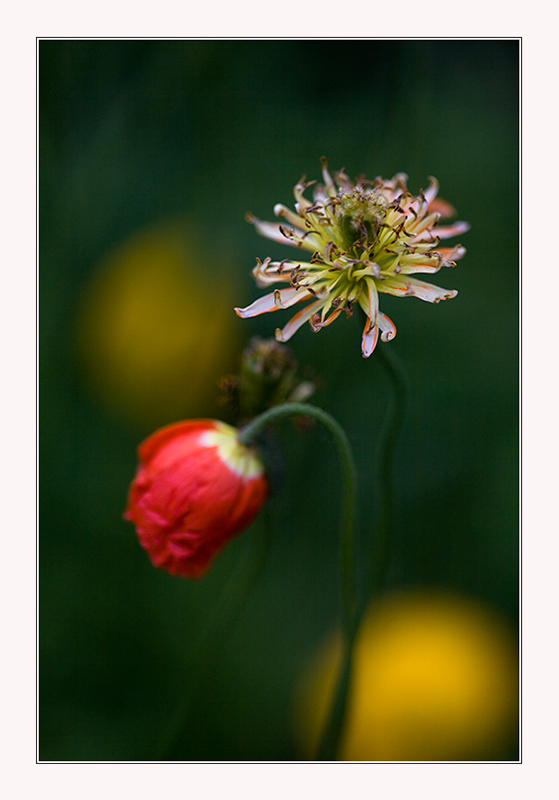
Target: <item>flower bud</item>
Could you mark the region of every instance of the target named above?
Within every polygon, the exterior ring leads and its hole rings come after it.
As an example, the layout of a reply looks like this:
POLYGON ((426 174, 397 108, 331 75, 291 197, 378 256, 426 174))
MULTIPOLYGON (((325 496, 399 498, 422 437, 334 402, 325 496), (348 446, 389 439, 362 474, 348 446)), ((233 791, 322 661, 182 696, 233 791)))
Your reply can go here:
POLYGON ((147 438, 138 448, 139 468, 130 488, 124 518, 134 523, 141 545, 146 549, 153 564, 173 574, 197 579, 205 574, 217 554, 228 540, 249 526, 258 513, 267 495, 268 485, 262 464, 256 452, 239 443, 236 428, 215 420, 200 419, 179 422, 160 429, 147 438))
POLYGON ((290 350, 273 339, 262 339, 255 336, 244 351, 242 356, 239 374, 235 381, 238 409, 241 420, 249 420, 271 407, 289 402, 304 402, 313 394, 316 388, 314 382, 302 379, 298 373, 298 365, 290 350))

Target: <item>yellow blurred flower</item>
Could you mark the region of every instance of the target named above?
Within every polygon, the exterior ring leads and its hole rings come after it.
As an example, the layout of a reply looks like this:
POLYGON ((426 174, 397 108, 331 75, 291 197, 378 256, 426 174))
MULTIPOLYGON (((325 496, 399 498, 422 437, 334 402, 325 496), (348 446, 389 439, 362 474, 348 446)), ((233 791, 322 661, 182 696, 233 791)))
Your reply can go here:
POLYGON ((218 378, 234 368, 241 345, 230 313, 232 292, 227 270, 214 256, 220 271, 212 270, 212 254, 197 246, 188 225, 181 220, 164 222, 140 232, 116 248, 95 274, 86 290, 78 330, 82 358, 90 382, 108 405, 143 425, 158 425, 175 418, 207 415, 216 402, 218 378))
MULTIPOLYGON (((340 761, 439 761, 500 760, 514 744, 517 733, 518 696, 518 656, 515 636, 501 618, 490 609, 467 599, 440 593, 416 592, 393 598, 384 605, 371 607, 364 619, 356 647, 353 679, 349 698, 347 724, 341 743, 340 761)), ((340 655, 340 638, 336 635, 324 647, 303 681, 298 714, 303 758, 313 758, 329 705, 340 655)))

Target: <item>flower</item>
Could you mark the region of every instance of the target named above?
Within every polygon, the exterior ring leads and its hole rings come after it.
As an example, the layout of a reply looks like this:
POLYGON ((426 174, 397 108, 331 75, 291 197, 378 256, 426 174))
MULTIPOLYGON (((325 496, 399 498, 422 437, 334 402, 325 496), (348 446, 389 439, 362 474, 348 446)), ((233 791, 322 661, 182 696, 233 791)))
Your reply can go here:
POLYGON ((199 268, 208 258, 204 243, 200 241, 192 221, 182 217, 178 219, 164 219, 135 233, 118 244, 97 267, 84 288, 77 321, 77 345, 86 380, 104 405, 117 415, 152 430, 169 420, 197 417, 203 409, 214 402, 216 381, 225 373, 234 369, 242 344, 236 318, 230 313, 233 305, 233 281, 225 258, 219 258, 220 271, 199 268))
POLYGON ((241 420, 250 420, 271 407, 286 403, 303 403, 314 393, 316 386, 312 380, 303 380, 298 373, 298 365, 289 348, 272 339, 263 339, 254 336, 243 352, 238 375, 225 376, 219 384, 225 393, 220 402, 233 404, 241 420))
MULTIPOLYGON (((356 641, 346 721, 339 756, 342 761, 435 761, 500 760, 514 749, 518 734, 518 644, 515 632, 495 609, 471 598, 436 590, 418 589, 387 597, 367 610, 356 641)), ((340 632, 323 644, 310 663, 301 682, 297 708, 301 748, 306 757, 313 758, 331 699, 342 651, 340 632)))
POLYGON ((144 441, 138 449, 140 465, 129 490, 128 501, 124 517, 135 524, 140 543, 147 551, 152 563, 174 575, 199 578, 208 570, 214 558, 228 540, 246 528, 257 515, 266 497, 268 486, 263 466, 255 451, 244 446, 238 441, 236 429, 219 421, 203 419, 178 422, 160 429, 144 441))
POLYGON ((295 212, 280 204, 275 205, 274 213, 288 222, 289 226, 262 221, 249 214, 247 218, 253 223, 260 234, 275 241, 289 244, 312 253, 310 261, 258 259, 253 274, 258 285, 266 286, 280 282, 289 283, 288 288, 276 289, 245 308, 234 309, 240 317, 246 318, 294 305, 305 300, 313 300, 275 334, 278 341, 285 342, 307 321, 315 332, 329 325, 344 311, 351 316, 355 302, 360 305, 367 317, 362 339, 362 356, 369 357, 374 350, 380 333, 382 341, 389 341, 397 334, 394 324, 379 308, 379 292, 400 296, 413 296, 434 303, 457 296, 456 290, 443 289, 414 277, 414 273, 435 273, 442 267, 450 267, 466 253, 462 246, 439 247, 439 241, 465 232, 470 228, 467 222, 438 227, 439 218, 452 216, 455 212, 447 202, 437 198, 438 182, 432 177, 426 191, 414 197, 406 189, 407 176, 401 172, 388 181, 378 177, 373 182, 361 177, 354 183, 341 171, 331 177, 326 160, 322 159, 323 184, 315 185, 313 202, 304 197, 304 191, 316 181, 305 183, 304 178, 294 187, 295 212))

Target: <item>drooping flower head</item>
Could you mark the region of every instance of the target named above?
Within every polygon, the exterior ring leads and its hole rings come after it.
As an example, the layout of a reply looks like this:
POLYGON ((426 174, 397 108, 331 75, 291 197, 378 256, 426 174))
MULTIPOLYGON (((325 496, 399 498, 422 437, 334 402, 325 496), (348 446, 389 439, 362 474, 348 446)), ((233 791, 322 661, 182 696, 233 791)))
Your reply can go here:
POLYGON ((259 511, 267 495, 268 485, 263 466, 255 451, 239 443, 236 428, 214 420, 201 419, 179 422, 162 428, 146 439, 138 448, 139 468, 129 490, 128 501, 124 517, 135 524, 140 543, 147 551, 152 563, 174 575, 199 579, 209 568, 214 558, 228 540, 249 526, 259 511))
POLYGON ((362 352, 365 357, 371 356, 380 335, 387 342, 397 334, 394 324, 379 308, 379 292, 400 296, 413 296, 434 303, 457 296, 456 290, 445 290, 413 276, 417 273, 435 273, 442 267, 450 267, 466 253, 463 246, 439 247, 440 240, 461 234, 470 228, 464 221, 441 227, 438 220, 454 215, 454 210, 447 202, 437 198, 438 182, 432 177, 426 191, 414 196, 407 191, 406 174, 400 173, 389 181, 378 177, 373 182, 361 177, 354 183, 341 171, 332 177, 327 167, 326 160, 322 159, 323 184, 301 180, 294 188, 295 212, 280 204, 275 205, 274 213, 289 224, 264 222, 249 214, 248 218, 262 235, 277 242, 286 243, 311 253, 310 261, 258 259, 253 274, 258 285, 289 284, 258 299, 246 308, 234 309, 240 317, 245 318, 292 306, 307 299, 311 301, 282 328, 276 330, 277 341, 285 342, 307 321, 315 332, 330 324, 343 312, 350 317, 357 302, 367 316, 362 338, 362 352), (304 196, 305 189, 316 183, 312 202, 304 196))

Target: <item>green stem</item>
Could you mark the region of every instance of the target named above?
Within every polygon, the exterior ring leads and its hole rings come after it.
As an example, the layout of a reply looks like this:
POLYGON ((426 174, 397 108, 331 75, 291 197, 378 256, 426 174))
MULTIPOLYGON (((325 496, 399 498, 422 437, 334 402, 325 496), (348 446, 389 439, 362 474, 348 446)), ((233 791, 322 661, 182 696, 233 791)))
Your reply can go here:
POLYGON ((405 417, 407 402, 407 376, 399 360, 389 348, 380 346, 376 355, 386 372, 390 382, 392 391, 392 398, 382 431, 378 454, 378 470, 377 474, 378 486, 379 510, 375 535, 375 551, 369 565, 369 597, 373 597, 382 591, 388 568, 391 554, 390 550, 391 532, 394 528, 394 463, 397 443, 405 417))
POLYGON ((286 417, 299 416, 311 417, 321 423, 332 436, 336 446, 341 465, 344 497, 341 524, 341 566, 342 618, 344 637, 344 650, 340 672, 332 709, 324 731, 318 754, 318 760, 335 760, 344 721, 351 673, 353 644, 360 619, 357 597, 356 574, 355 512, 356 506, 356 470, 350 443, 344 430, 334 418, 321 409, 308 404, 298 403, 287 403, 272 408, 257 417, 239 431, 239 440, 246 445, 254 443, 260 431, 272 423, 286 417))

